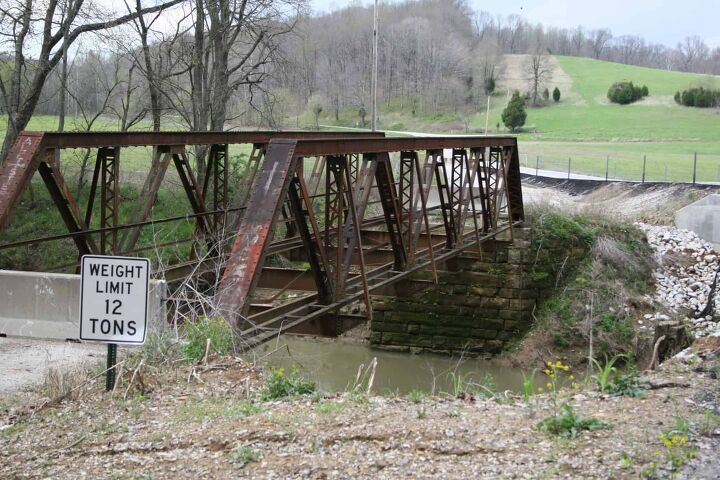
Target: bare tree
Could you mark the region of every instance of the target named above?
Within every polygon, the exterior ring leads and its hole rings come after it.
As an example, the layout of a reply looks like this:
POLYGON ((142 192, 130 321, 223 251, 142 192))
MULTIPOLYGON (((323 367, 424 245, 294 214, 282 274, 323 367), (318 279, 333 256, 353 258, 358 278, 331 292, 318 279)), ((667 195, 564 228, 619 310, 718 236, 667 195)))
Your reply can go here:
POLYGON ((548 58, 546 54, 540 51, 536 51, 536 53, 530 57, 526 69, 528 76, 529 91, 531 100, 533 106, 539 106, 541 103, 541 93, 545 85, 546 81, 551 74, 552 70, 548 58))
POLYGON ((687 37, 677 46, 679 67, 682 71, 694 71, 698 66, 697 64, 706 60, 709 56, 710 51, 703 39, 697 36, 693 36, 691 37, 687 37))
POLYGON ((162 11, 179 3, 184 0, 170 0, 126 15, 116 16, 111 12, 101 12, 90 2, 83 0, 53 0, 35 3, 31 0, 5 0, 0 7, 0 28, 2 41, 10 50, 10 71, 6 80, 0 79, 0 89, 8 114, 8 124, 0 156, 3 162, 9 149, 33 115, 47 77, 63 57, 63 50, 69 47, 83 34, 109 29, 131 21, 139 16, 162 11), (30 53, 38 45, 37 58, 29 58, 30 53))
POLYGON ((578 26, 576 30, 572 34, 571 40, 574 51, 574 56, 581 56, 582 52, 585 41, 585 34, 582 26, 578 26))
POLYGON ((593 32, 590 41, 591 48, 595 59, 600 59, 604 51, 607 44, 612 38, 612 32, 608 29, 598 29, 593 32))

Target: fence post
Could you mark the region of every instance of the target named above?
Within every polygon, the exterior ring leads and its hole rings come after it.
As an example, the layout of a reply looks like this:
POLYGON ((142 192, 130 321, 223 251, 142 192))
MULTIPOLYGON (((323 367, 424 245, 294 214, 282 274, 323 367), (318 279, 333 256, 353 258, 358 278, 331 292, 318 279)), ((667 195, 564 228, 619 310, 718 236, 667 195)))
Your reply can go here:
POLYGON ((538 155, 536 159, 536 177, 538 177, 538 173, 539 167, 540 156, 538 155))
POLYGON ((642 178, 642 182, 640 183, 644 184, 645 183, 646 173, 646 155, 644 155, 643 157, 643 161, 642 178))
POLYGON ((697 152, 694 152, 693 172, 693 179, 692 184, 695 185, 696 183, 696 175, 697 157, 697 152))
POLYGON ((571 157, 569 157, 568 160, 568 174, 567 179, 570 180, 571 170, 571 157))
POLYGON ((605 180, 606 184, 608 182, 609 166, 609 155, 607 155, 606 158, 606 163, 605 176, 605 180))

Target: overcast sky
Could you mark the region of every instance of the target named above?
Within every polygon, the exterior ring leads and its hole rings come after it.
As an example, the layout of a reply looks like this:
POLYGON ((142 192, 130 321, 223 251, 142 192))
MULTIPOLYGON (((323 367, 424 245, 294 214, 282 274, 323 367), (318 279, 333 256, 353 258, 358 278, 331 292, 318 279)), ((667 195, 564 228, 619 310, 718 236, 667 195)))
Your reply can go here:
MULTIPOLYGON (((494 15, 522 14, 529 22, 552 26, 573 28, 579 25, 592 29, 601 28, 610 28, 615 36, 630 34, 639 35, 648 41, 674 47, 680 41, 687 36, 697 35, 705 39, 710 46, 720 46, 720 0, 548 0, 506 0, 500 1, 468 0, 474 9, 487 11, 494 15)), ((351 0, 310 0, 312 8, 316 11, 327 11, 343 7, 355 2, 351 0)), ((373 0, 359 0, 364 4, 371 4, 373 0)))

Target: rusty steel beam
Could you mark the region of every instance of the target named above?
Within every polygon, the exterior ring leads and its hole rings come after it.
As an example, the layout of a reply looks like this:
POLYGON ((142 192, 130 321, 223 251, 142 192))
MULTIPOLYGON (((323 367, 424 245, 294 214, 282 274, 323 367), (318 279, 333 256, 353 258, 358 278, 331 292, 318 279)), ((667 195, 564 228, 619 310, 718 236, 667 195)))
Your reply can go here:
POLYGON ((287 131, 255 131, 233 132, 197 132, 180 131, 176 132, 24 132, 20 135, 41 135, 43 147, 56 149, 75 148, 123 147, 134 146, 174 146, 253 143, 258 144, 266 144, 273 139, 291 138, 296 139, 331 138, 346 138, 352 136, 357 136, 371 138, 383 138, 384 134, 380 132, 353 132, 287 131))
POLYGON ((221 281, 219 296, 220 309, 228 316, 228 322, 237 323, 247 308, 246 301, 257 283, 265 255, 266 246, 270 243, 272 227, 285 200, 295 164, 294 148, 297 142, 289 140, 275 140, 268 147, 266 160, 259 175, 254 182, 246 213, 241 223, 221 281))
POLYGON ((21 134, 9 152, 7 158, 0 168, 0 230, 6 227, 11 213, 20 199, 22 194, 27 187, 42 158, 42 141, 45 134, 38 132, 21 134))
POLYGON ((296 156, 345 155, 356 153, 383 153, 409 151, 437 150, 459 148, 475 148, 496 146, 500 147, 515 146, 517 141, 515 137, 472 137, 468 136, 458 137, 449 136, 445 137, 408 137, 374 138, 307 139, 299 140, 296 149, 296 156))

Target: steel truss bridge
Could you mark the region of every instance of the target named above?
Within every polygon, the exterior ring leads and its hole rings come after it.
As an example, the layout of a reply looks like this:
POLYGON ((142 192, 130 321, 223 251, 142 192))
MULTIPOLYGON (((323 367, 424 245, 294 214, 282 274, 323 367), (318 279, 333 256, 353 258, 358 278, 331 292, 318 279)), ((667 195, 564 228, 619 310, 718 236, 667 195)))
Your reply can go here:
POLYGON ((272 132, 246 132, 22 133, 0 170, 0 253, 45 243, 72 240, 77 252, 61 269, 74 270, 83 254, 148 255, 160 245, 141 245, 142 228, 177 222, 194 222, 194 234, 189 238, 177 238, 165 245, 187 245, 186 256, 168 265, 157 265, 156 275, 176 284, 201 275, 210 275, 215 311, 237 328, 247 346, 254 346, 285 331, 333 335, 372 316, 371 294, 393 294, 395 285, 422 269, 437 281, 437 271, 451 259, 501 234, 512 237, 514 227, 524 222, 524 215, 517 143, 515 137, 387 137, 376 133, 272 132), (3 232, 36 171, 40 176, 68 233, 4 242, 3 232), (90 149, 96 158, 87 198, 82 201, 71 193, 58 162, 60 149, 90 149), (151 147, 145 177, 134 199, 121 194, 124 162, 120 152, 137 147, 151 147), (174 180, 180 184, 191 213, 165 218, 153 218, 153 206, 162 188, 175 188, 168 179, 172 170, 174 180), (241 145, 250 153, 240 175, 231 175, 229 149, 241 145), (201 179, 191 160, 199 151, 207 161, 201 179), (294 267, 272 265, 280 258, 294 267))

